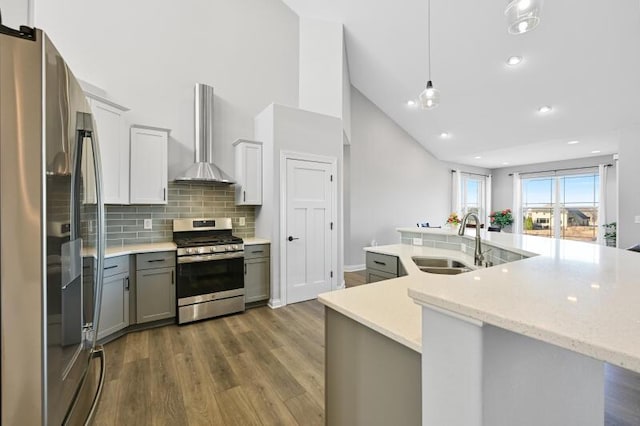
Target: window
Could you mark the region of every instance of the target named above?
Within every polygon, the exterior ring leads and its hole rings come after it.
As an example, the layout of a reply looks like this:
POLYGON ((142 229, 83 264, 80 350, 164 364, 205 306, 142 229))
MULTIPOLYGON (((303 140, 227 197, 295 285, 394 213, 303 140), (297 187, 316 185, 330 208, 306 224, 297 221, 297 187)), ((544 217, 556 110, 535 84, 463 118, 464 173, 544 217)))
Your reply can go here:
POLYGON ((480 219, 481 224, 486 222, 485 197, 485 178, 481 176, 463 175, 462 178, 462 214, 464 215, 471 212, 476 214, 480 219))
POLYGON ((596 241, 598 236, 599 174, 582 174, 580 175, 522 178, 522 201, 523 233, 542 236, 584 241, 596 241))

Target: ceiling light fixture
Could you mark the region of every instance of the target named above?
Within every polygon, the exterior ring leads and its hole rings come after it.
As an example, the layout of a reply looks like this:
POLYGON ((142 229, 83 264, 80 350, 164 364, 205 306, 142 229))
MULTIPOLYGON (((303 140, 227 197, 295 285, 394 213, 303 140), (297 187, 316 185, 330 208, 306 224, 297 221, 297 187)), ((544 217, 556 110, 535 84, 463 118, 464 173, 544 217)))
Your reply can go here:
POLYGON ((414 107, 416 104, 417 103, 413 100, 409 100, 408 102, 407 100, 407 105, 410 107, 414 107))
POLYGON ((547 113, 551 111, 552 111, 552 107, 547 105, 544 105, 538 108, 538 112, 543 113, 547 113))
POLYGON ((574 145, 580 143, 580 141, 576 140, 572 140, 574 141, 569 141, 568 144, 570 145, 574 145))
POLYGON ((428 29, 428 81, 426 87, 424 91, 420 93, 419 98, 420 104, 423 109, 433 109, 439 105, 440 98, 440 94, 438 90, 434 88, 431 79, 431 26, 430 22, 431 14, 431 10, 430 6, 431 0, 428 0, 428 23, 427 21, 428 29))
POLYGON ((483 157, 479 156, 475 156, 474 159, 480 159, 483 157))
POLYGON ((536 28, 540 22, 540 12, 543 4, 543 0, 512 0, 509 3, 504 13, 507 18, 508 26, 508 33, 516 35, 528 32, 536 28))
POLYGON ((594 150, 590 153, 595 154, 601 153, 601 151, 599 150, 594 150))
POLYGON ((521 63, 523 59, 523 57, 519 56, 511 56, 506 61, 509 66, 513 66, 517 65, 521 63))
POLYGON ((440 134, 441 138, 447 138, 451 135, 447 132, 443 132, 440 134))

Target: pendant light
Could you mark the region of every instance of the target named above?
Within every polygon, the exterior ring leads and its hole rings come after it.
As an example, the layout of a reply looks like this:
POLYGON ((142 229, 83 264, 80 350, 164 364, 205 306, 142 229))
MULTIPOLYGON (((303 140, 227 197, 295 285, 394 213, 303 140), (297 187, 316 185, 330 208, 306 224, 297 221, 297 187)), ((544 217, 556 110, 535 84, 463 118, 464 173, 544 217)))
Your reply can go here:
POLYGON ((438 90, 434 88, 431 79, 431 26, 430 21, 431 15, 430 4, 431 0, 428 0, 428 81, 425 90, 420 93, 419 98, 420 104, 422 109, 433 109, 439 105, 440 98, 440 94, 438 90))
POLYGON ((528 32, 536 28, 540 21, 540 12, 542 8, 543 0, 511 0, 505 10, 505 16, 507 17, 508 25, 508 33, 516 35, 528 32))

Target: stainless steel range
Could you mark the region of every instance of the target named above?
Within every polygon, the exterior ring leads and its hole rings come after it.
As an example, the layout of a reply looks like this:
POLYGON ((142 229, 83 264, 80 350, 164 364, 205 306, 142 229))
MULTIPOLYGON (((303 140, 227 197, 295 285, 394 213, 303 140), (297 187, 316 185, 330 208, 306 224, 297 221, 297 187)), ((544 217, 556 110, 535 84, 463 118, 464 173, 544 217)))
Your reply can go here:
POLYGON ((198 219, 178 219, 173 221, 173 234, 177 249, 177 272, 176 283, 178 306, 178 323, 182 324, 198 320, 244 311, 245 307, 244 293, 244 249, 243 240, 232 235, 232 222, 230 218, 200 218, 198 219))

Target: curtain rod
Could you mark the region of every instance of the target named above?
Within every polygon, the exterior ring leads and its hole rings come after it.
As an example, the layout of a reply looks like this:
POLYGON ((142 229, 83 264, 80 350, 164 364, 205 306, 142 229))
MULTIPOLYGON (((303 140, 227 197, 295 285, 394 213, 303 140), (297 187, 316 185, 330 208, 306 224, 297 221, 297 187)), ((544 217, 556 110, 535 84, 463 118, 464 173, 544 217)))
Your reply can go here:
MULTIPOLYGON (((520 174, 532 174, 543 173, 563 171, 578 170, 592 169, 596 169, 600 166, 586 166, 584 167, 562 168, 558 169, 548 170, 537 171, 521 172, 517 172, 520 174)), ((603 166, 607 167, 611 167, 614 165, 612 164, 606 164, 603 166)), ((508 176, 513 176, 513 173, 509 173, 508 176)))
MULTIPOLYGON (((478 176, 485 177, 491 177, 491 175, 487 175, 478 173, 467 172, 460 170, 460 173, 464 173, 465 174, 478 176)), ((450 172, 453 173, 457 171, 455 169, 451 169, 450 172)))

